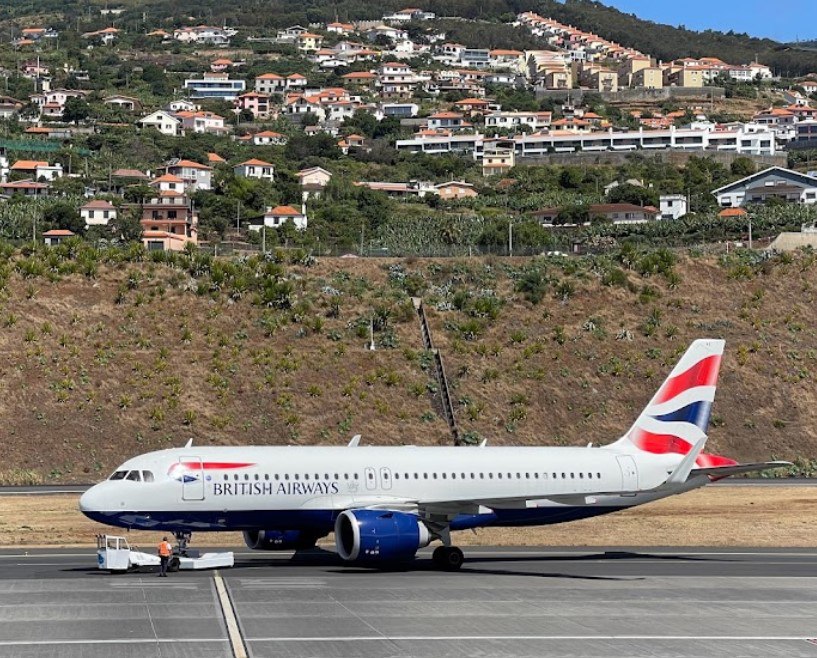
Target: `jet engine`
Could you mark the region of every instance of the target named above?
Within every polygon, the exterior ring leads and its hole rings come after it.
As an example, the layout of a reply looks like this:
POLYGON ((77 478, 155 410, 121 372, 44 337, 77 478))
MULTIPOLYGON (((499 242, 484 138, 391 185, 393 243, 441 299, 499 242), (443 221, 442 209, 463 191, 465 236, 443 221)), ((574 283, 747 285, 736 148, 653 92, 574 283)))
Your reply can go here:
POLYGON ((314 547, 318 537, 313 534, 306 533, 300 530, 284 530, 272 529, 270 530, 247 530, 243 532, 244 541, 248 548, 255 550, 264 550, 268 551, 305 549, 314 547))
POLYGON ((430 532, 425 524, 414 515, 392 511, 359 509, 343 511, 336 519, 335 527, 336 549, 341 558, 347 561, 370 562, 403 561, 412 559, 418 549, 427 546, 431 540, 430 532))

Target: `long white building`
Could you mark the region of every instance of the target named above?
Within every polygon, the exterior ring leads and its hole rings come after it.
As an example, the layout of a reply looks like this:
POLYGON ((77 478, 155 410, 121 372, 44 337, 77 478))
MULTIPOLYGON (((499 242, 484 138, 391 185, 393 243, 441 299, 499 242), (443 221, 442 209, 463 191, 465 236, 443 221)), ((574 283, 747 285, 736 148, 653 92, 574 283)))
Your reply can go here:
MULTIPOLYGON (((776 137, 772 131, 760 131, 748 132, 743 129, 719 130, 696 130, 671 127, 665 130, 608 131, 568 134, 563 132, 549 133, 522 134, 511 138, 517 157, 536 157, 554 153, 595 152, 613 151, 624 152, 640 150, 648 151, 667 150, 700 151, 723 151, 751 155, 773 155, 777 153, 776 137)), ((456 152, 472 154, 481 158, 485 136, 481 134, 431 134, 419 133, 411 139, 397 140, 396 145, 397 150, 435 154, 456 152)))

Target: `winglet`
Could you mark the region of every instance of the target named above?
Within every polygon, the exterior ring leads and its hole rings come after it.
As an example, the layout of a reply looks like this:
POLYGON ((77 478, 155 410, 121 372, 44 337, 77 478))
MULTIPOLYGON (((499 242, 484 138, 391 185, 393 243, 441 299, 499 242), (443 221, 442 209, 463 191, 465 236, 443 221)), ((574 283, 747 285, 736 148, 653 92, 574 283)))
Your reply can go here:
POLYGON ((191 448, 193 443, 193 438, 191 437, 185 445, 184 447, 187 448, 191 448))
POLYGON ((703 436, 684 457, 676 468, 666 481, 665 484, 681 484, 685 483, 696 463, 697 458, 703 450, 707 440, 708 436, 703 436))
POLYGON ((359 445, 361 438, 361 436, 362 435, 358 434, 353 436, 349 443, 347 447, 356 447, 359 445))

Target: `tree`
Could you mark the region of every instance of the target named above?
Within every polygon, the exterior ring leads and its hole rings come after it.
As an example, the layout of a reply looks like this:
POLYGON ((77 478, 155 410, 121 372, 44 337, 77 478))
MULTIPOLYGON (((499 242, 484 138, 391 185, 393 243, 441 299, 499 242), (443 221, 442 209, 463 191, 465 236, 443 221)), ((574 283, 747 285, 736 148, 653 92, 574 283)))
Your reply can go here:
POLYGON ((109 224, 112 235, 120 240, 124 242, 135 242, 140 240, 142 232, 141 219, 141 209, 137 207, 135 208, 121 208, 116 219, 109 224))
POLYGON ((732 174, 741 178, 749 176, 757 172, 755 163, 751 158, 743 156, 735 159, 731 164, 730 169, 732 174))
POLYGON ((62 119, 68 123, 78 123, 83 121, 89 117, 91 113, 90 105, 83 98, 75 97, 71 97, 66 100, 63 112, 62 119))
POLYGON ((84 232, 85 228, 85 224, 80 215, 75 204, 67 201, 57 201, 44 209, 43 216, 44 221, 60 229, 66 229, 78 233, 84 232))
POLYGON ((630 184, 622 184, 613 188, 608 195, 608 201, 611 203, 626 203, 644 206, 657 206, 659 202, 659 195, 655 190, 630 184))

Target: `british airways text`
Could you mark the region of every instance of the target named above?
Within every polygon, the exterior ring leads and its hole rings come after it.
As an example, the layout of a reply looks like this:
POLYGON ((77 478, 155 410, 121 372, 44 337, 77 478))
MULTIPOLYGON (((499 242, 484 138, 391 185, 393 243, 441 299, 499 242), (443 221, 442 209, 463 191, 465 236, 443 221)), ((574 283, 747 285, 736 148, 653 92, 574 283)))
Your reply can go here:
POLYGON ((326 495, 339 493, 338 482, 319 482, 283 482, 279 483, 265 482, 213 482, 213 496, 235 496, 248 495, 252 496, 275 495, 302 495, 321 494, 326 495))

